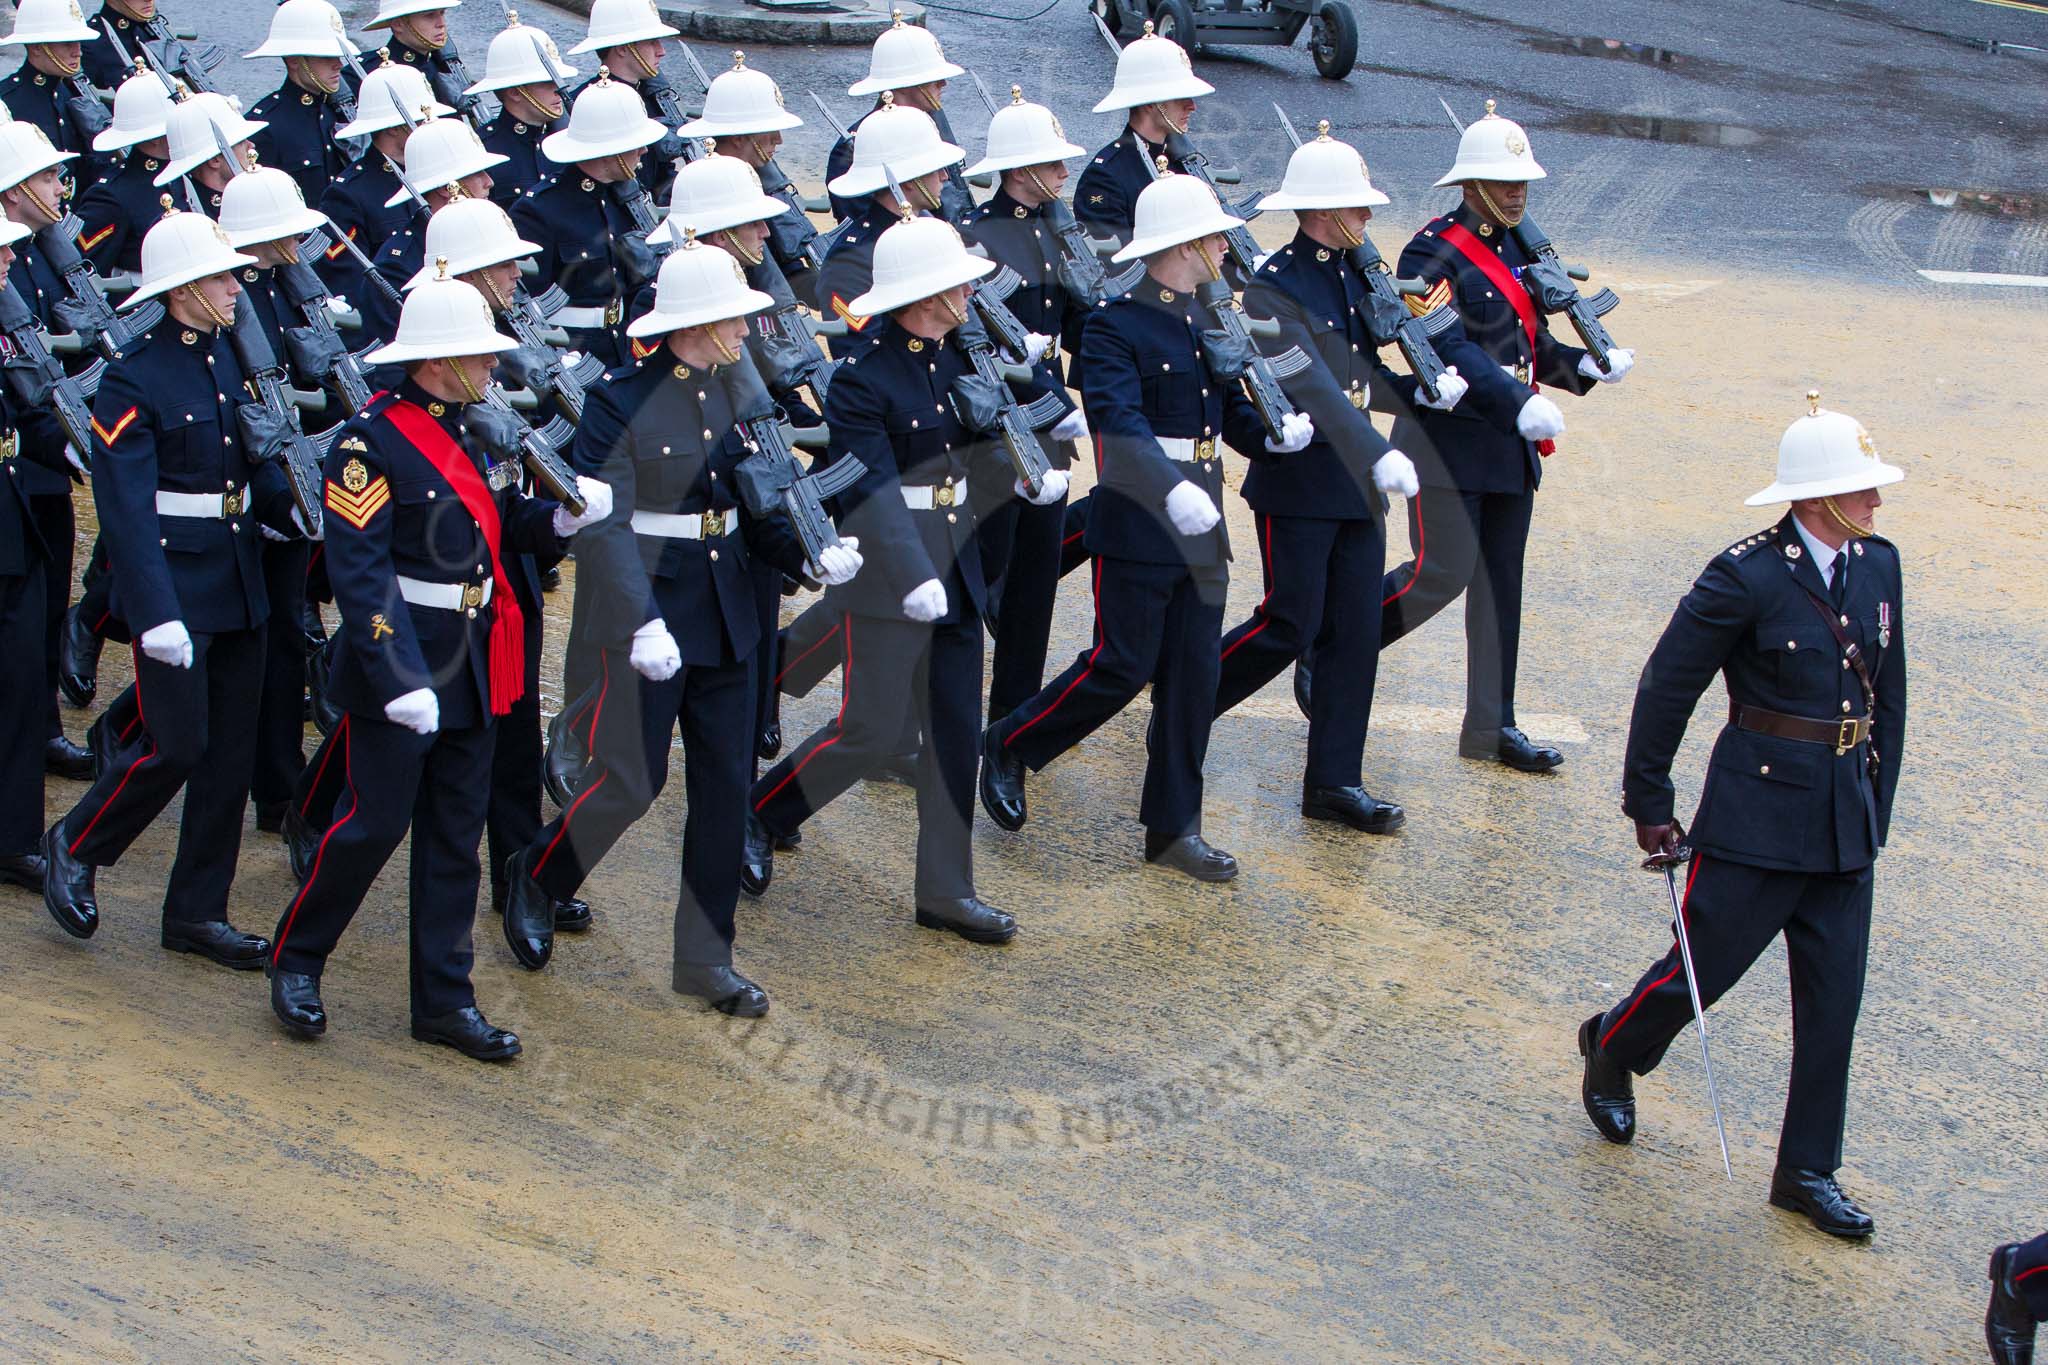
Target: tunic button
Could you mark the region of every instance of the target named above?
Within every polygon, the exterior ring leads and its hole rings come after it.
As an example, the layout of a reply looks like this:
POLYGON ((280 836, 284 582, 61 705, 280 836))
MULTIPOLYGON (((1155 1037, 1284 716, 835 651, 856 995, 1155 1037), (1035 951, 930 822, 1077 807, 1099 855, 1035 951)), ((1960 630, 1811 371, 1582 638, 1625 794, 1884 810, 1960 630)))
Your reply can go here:
POLYGON ((715 548, 709 552, 709 559, 714 562, 718 561, 719 557, 719 553, 715 548))
POLYGON ((713 432, 709 429, 703 429, 702 435, 702 439, 709 441, 713 439, 713 432))
POLYGON ((1845 657, 1842 661, 1842 666, 1845 671, 1851 666, 1849 659, 1845 657))
POLYGON ((913 429, 918 429, 920 425, 920 419, 912 419, 912 424, 913 429))
POLYGON ((231 522, 231 531, 239 531, 239 522, 231 522))
POLYGON ((1789 650, 1796 650, 1796 641, 1787 639, 1786 648, 1789 650))
POLYGON ((431 500, 437 496, 437 490, 429 489, 427 492, 427 497, 431 500))
POLYGON ((1850 711, 1851 705, 1849 701, 1845 699, 1840 703, 1841 711, 1846 714, 1850 711))
POLYGON ((958 518, 957 514, 951 513, 947 513, 947 519, 949 523, 957 523, 958 518))
POLYGON ((1768 764, 1763 764, 1759 768, 1760 775, 1768 775, 1770 771, 1770 768, 1768 764))
POLYGON ((470 618, 475 618, 477 615, 477 610, 474 608, 465 608, 466 616, 470 618))
POLYGON ((1839 617, 1839 625, 1846 627, 1849 623, 1849 618, 1844 615, 1839 617))
POLYGON ((1170 372, 1171 368, 1171 364, 1162 362, 1162 370, 1165 371, 1170 372))
POLYGON ((671 448, 668 444, 661 447, 661 454, 668 455, 671 453, 671 448))

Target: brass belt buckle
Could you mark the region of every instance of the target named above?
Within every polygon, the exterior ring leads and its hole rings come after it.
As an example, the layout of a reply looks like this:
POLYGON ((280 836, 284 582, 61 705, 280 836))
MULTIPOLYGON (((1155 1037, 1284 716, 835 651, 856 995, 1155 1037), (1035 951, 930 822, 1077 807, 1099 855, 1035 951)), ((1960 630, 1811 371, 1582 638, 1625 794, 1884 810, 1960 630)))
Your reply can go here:
POLYGON ((956 504, 956 489, 951 483, 934 488, 934 505, 938 507, 950 507, 956 504))
POLYGON ((1214 440, 1210 438, 1204 438, 1197 441, 1195 447, 1195 458, 1200 461, 1207 461, 1214 458, 1216 446, 1214 440))
POLYGON ((606 326, 616 326, 622 318, 623 312, 623 302, 615 297, 607 306, 604 314, 606 326))
POLYGON ((1525 385, 1530 384, 1532 371, 1530 365, 1525 362, 1518 362, 1514 368, 1513 373, 1517 381, 1525 385))
POLYGON ((1352 406, 1362 412, 1368 408, 1369 400, 1369 393, 1361 382, 1354 380, 1348 392, 1348 396, 1352 406))
POLYGON ((483 599, 483 590, 481 584, 464 584, 462 592, 462 602, 464 607, 472 609, 481 606, 483 599))
POLYGON ((246 487, 223 497, 223 514, 231 517, 242 515, 247 505, 247 491, 246 487))
POLYGON ((0 436, 0 465, 12 460, 17 455, 19 444, 19 435, 17 431, 9 430, 4 436, 0 436))
POLYGON ((1852 717, 1839 720, 1835 751, 1837 756, 1845 755, 1861 741, 1859 732, 1863 722, 1862 717, 1852 717))
POLYGON ((723 513, 713 510, 702 514, 700 523, 702 536, 708 539, 722 536, 726 530, 723 513))

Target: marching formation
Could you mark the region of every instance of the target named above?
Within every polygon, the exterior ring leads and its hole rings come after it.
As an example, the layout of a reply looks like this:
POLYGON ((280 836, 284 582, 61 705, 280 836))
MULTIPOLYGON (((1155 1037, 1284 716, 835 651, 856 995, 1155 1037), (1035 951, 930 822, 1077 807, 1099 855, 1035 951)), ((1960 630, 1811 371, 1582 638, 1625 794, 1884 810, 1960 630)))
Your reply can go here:
MULTIPOLYGON (((736 1016, 770 1006, 734 959, 737 899, 763 895, 820 810, 865 777, 893 777, 916 789, 915 924, 988 945, 1013 939, 1019 918, 977 894, 970 837, 977 803, 1002 831, 1025 828, 1031 779, 1150 689, 1139 857, 1202 883, 1231 880, 1240 864, 1203 835, 1203 767, 1213 725, 1289 668, 1305 717, 1301 815, 1384 836, 1406 819, 1363 775, 1378 654, 1463 597, 1468 679, 1458 754, 1540 774, 1565 761, 1515 715, 1524 557, 1544 467, 1566 428, 1552 397, 1624 381, 1634 362, 1527 212, 1540 166, 1526 130, 1486 106, 1438 183, 1461 196, 1387 263, 1367 231, 1386 194, 1327 124, 1297 145, 1277 193, 1233 206, 1191 132, 1210 87, 1178 44, 1148 32, 1120 49, 1104 111, 1127 125, 1093 157, 1016 86, 999 102, 921 26, 885 30, 848 94, 875 99, 834 145, 815 207, 776 160, 797 115, 744 53, 712 78, 646 0, 598 0, 568 52, 509 12, 476 79, 449 42, 445 0, 384 0, 366 27, 384 47, 369 65, 328 0, 284 0, 250 59, 282 62, 282 84, 244 113, 211 78, 226 54, 176 36, 150 0, 111 0, 88 22, 72 0, 22 0, 6 42, 26 59, 0 86, 0 324, 10 357, 0 395, 0 612, 7 735, 0 878, 37 891, 66 933, 89 938, 101 919, 95 881, 182 790, 183 822, 162 910, 163 946, 268 975, 274 1014, 296 1036, 324 1033, 323 972, 383 864, 410 835, 412 1032, 482 1060, 517 1055, 521 1041, 476 1008, 472 927, 485 878, 511 955, 535 972, 597 915, 581 896, 592 870, 664 789, 679 732, 687 811, 674 916, 674 989, 736 1016), (300 886, 264 936, 230 920, 243 813, 253 797, 258 828, 284 836, 300 886), (1226 462, 1241 456, 1263 594, 1247 619, 1227 622, 1226 462), (544 730, 539 701, 546 596, 574 555, 562 710, 544 730), (84 749, 64 738, 57 701, 94 702, 104 641, 133 646, 134 683, 103 706, 84 749), (1094 624, 1068 665, 1047 677, 1060 580, 1085 571, 1094 624), (840 705, 817 732, 784 737, 779 708, 839 672, 840 705), (943 99, 966 76, 990 113, 974 164, 943 99), (73 603, 74 487, 90 486, 100 533, 73 603), (1294 237, 1268 252, 1246 230, 1253 211, 1292 212, 1294 237), (46 829, 44 775, 88 786, 46 829), (1405 502, 1410 555, 1388 565, 1387 512, 1405 502), (688 101, 664 68, 680 53, 702 89, 688 101), (783 627, 784 598, 819 593, 783 627)), ((1676 942, 1631 994, 1581 1027, 1587 1114, 1616 1143, 1635 1133, 1634 1082, 1781 931, 1793 951, 1795 1059, 1773 1200, 1846 1237, 1872 1224, 1834 1181, 1873 895, 1906 729, 1901 560, 1873 520, 1893 470, 1860 425, 1813 397, 1783 438, 1778 481, 1751 500, 1791 510, 1707 565, 1646 666, 1630 731, 1624 805, 1644 851, 1673 878, 1676 942), (1692 830, 1675 819, 1670 765, 1702 691, 1719 674, 1732 698, 1692 830)), ((2015 1343, 2040 1308, 2038 1244, 1998 1252, 1994 1311, 2015 1343)))

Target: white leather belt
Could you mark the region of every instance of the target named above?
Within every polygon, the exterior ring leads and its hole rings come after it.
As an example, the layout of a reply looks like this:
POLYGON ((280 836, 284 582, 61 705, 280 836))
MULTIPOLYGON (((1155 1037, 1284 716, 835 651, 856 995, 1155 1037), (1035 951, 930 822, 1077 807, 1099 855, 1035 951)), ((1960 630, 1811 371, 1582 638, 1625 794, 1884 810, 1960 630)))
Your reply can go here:
POLYGON ((966 505, 968 498, 967 484, 962 482, 932 486, 902 486, 901 491, 906 507, 912 510, 933 510, 966 505))
POLYGON ((200 494, 180 493, 158 490, 155 495, 155 506, 158 515, 193 518, 222 519, 241 515, 247 509, 247 489, 224 494, 200 494))
POLYGON ((633 533, 652 537, 695 540, 718 538, 735 529, 735 519, 732 514, 716 511, 700 514, 659 513, 637 510, 631 514, 630 522, 633 533))
POLYGON ((620 319, 622 311, 621 305, 615 303, 607 305, 565 305, 558 310, 549 321, 564 328, 594 329, 615 326, 620 319))
POLYGON ((411 605, 448 610, 474 609, 488 604, 492 595, 492 581, 488 580, 480 584, 427 582, 400 575, 397 579, 401 597, 411 605))
POLYGON ((1154 437, 1167 458, 1179 462, 1199 462, 1211 459, 1215 454, 1215 442, 1213 438, 1192 438, 1154 437))

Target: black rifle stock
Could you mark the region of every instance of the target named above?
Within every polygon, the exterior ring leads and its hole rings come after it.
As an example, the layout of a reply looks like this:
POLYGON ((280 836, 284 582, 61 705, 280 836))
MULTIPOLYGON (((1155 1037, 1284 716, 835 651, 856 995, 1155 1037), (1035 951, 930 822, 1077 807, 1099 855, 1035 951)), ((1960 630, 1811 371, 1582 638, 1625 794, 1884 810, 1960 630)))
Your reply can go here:
POLYGON ((780 511, 788 518, 812 569, 820 567, 822 552, 841 543, 824 503, 855 483, 865 472, 864 464, 848 454, 816 474, 806 472, 788 444, 779 412, 753 360, 743 352, 740 360, 725 370, 726 383, 738 420, 738 429, 749 451, 734 472, 740 500, 751 515, 764 518, 780 511))
POLYGON ((238 424, 247 449, 256 459, 281 461, 289 482, 292 499, 307 535, 316 539, 321 535, 324 482, 322 454, 301 428, 298 411, 286 394, 286 377, 252 304, 243 299, 237 308, 230 336, 257 402, 237 405, 238 424))
POLYGON ((1585 276, 1564 266, 1552 242, 1527 216, 1509 230, 1532 262, 1522 275, 1533 300, 1545 314, 1564 313, 1602 372, 1611 373, 1610 352, 1616 348, 1614 340, 1599 319, 1618 306, 1620 299, 1611 289, 1603 288, 1590 299, 1581 295, 1572 280, 1585 276))
MULTIPOLYGON (((1184 134, 1169 128, 1165 144, 1166 155, 1181 166, 1182 170, 1202 181, 1216 196, 1221 207, 1238 217, 1248 219, 1256 214, 1258 195, 1252 195, 1236 205, 1223 199, 1207 160, 1184 134)), ((1245 226, 1228 229, 1224 234, 1228 254, 1246 281, 1255 273, 1260 252, 1256 242, 1245 226)))
POLYGON ((93 447, 89 399, 105 369, 105 359, 98 359, 77 378, 67 375, 60 361, 51 353, 41 325, 11 280, 0 280, 0 332, 13 347, 14 355, 4 366, 13 393, 30 409, 49 403, 54 409, 82 463, 90 464, 93 447))
MULTIPOLYGON (((298 316, 300 325, 283 329, 283 340, 298 373, 334 389, 351 415, 366 406, 372 396, 361 366, 337 331, 329 305, 331 295, 315 269, 307 261, 325 253, 325 236, 318 230, 299 243, 299 260, 276 266, 273 277, 279 295, 298 316)), ((371 271, 373 277, 388 288, 388 283, 371 271)))
POLYGON ((1282 419, 1294 410, 1278 380, 1298 374, 1314 363, 1297 345, 1271 358, 1256 350, 1245 317, 1226 281, 1218 279, 1199 284, 1194 292, 1216 323, 1215 330, 1204 331, 1202 347, 1206 363, 1219 383, 1239 384, 1257 408, 1270 436, 1277 442, 1283 438, 1282 419))
POLYGON ((1019 402, 1006 381, 989 334, 978 316, 972 316, 955 333, 973 365, 973 374, 957 377, 950 399, 964 427, 999 440, 1020 484, 1037 497, 1052 466, 1034 432, 1058 420, 1063 407, 1057 395, 1048 392, 1028 405, 1019 402))
POLYGON ((67 214, 65 219, 39 230, 34 239, 46 262, 61 275, 69 297, 53 305, 53 313, 73 331, 89 341, 109 360, 115 359, 164 316, 161 301, 148 300, 124 319, 107 301, 100 280, 91 263, 82 256, 75 245, 76 219, 67 214))
POLYGON ((486 386, 482 400, 465 409, 465 423, 501 458, 520 460, 541 492, 577 517, 587 509, 573 470, 559 451, 573 436, 573 428, 559 417, 536 430, 510 404, 503 390, 495 383, 486 386))

